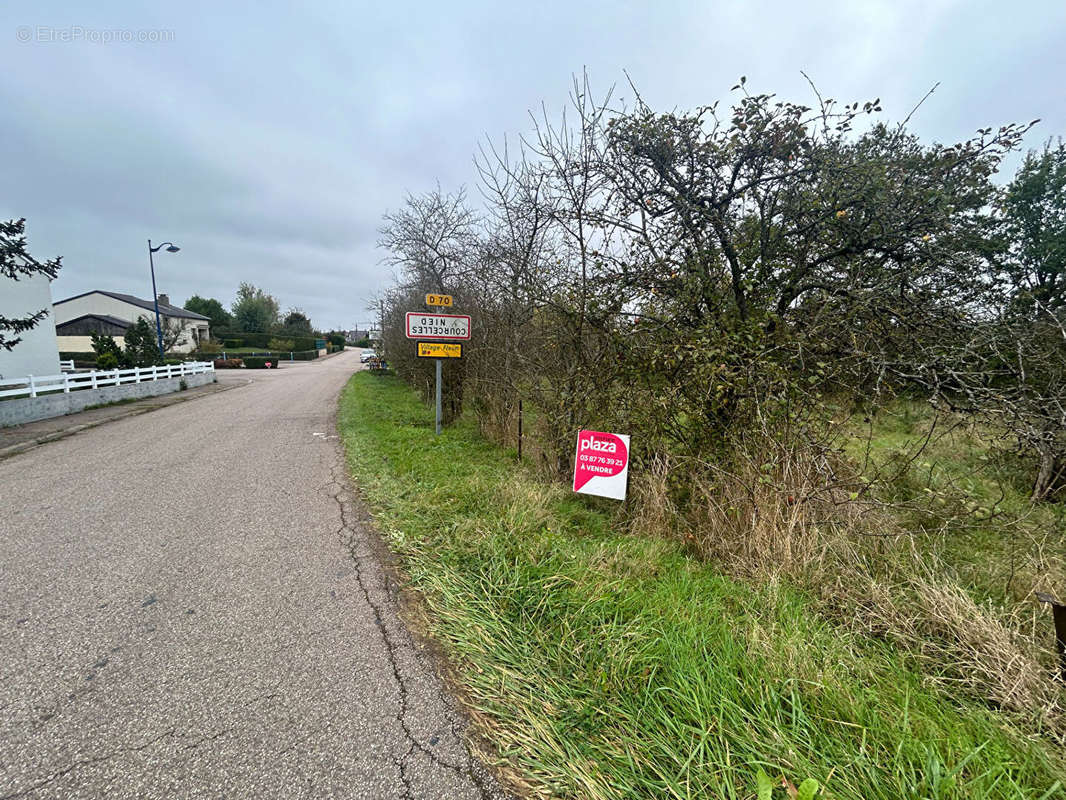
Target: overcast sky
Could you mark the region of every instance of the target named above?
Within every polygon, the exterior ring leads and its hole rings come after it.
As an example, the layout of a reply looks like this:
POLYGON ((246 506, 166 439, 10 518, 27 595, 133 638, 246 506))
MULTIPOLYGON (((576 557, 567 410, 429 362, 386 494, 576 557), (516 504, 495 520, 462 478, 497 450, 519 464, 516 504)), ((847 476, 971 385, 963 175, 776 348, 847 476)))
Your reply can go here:
POLYGON ((587 67, 595 88, 623 83, 625 69, 655 109, 688 108, 729 97, 729 89, 743 73, 752 91, 772 91, 804 103, 812 99, 800 71, 809 73, 824 93, 842 100, 881 98, 887 118, 899 119, 939 80, 941 86, 916 117, 914 129, 931 139, 958 141, 984 126, 1042 118, 1027 144, 1066 133, 1066 0, 1019 2, 879 1, 559 2, 217 3, 78 2, 37 1, 0 7, 0 217, 26 217, 32 255, 41 258, 63 255, 64 269, 53 285, 54 300, 95 288, 151 296, 145 240, 174 240, 183 250, 157 257, 158 287, 179 304, 194 293, 231 303, 239 281, 251 281, 278 297, 283 308, 301 307, 319 328, 349 327, 368 319, 367 301, 392 279, 375 244, 382 214, 401 205, 404 192, 473 184, 472 152, 483 137, 515 136, 529 129, 528 110, 564 106, 572 75, 587 67))

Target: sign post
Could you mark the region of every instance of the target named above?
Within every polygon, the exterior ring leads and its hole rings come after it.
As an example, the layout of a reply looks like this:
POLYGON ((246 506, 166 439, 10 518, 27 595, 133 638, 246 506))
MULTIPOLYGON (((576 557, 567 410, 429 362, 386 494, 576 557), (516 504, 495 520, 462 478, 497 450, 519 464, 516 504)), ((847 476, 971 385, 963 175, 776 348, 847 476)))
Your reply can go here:
POLYGON ((630 437, 627 435, 583 430, 579 432, 576 451, 573 487, 573 492, 595 495, 620 500, 625 500, 627 485, 630 437))
POLYGON ((442 382, 442 359, 438 358, 435 361, 435 375, 436 379, 435 400, 435 433, 439 436, 441 432, 442 420, 441 386, 442 382))
MULTIPOLYGON (((458 358, 462 356, 462 344, 449 344, 470 339, 470 317, 466 315, 444 314, 432 312, 407 312, 405 317, 406 335, 408 339, 429 340, 417 342, 418 357, 431 357, 435 359, 435 435, 440 435, 442 427, 442 358, 458 358)), ((435 294, 426 294, 426 306, 450 307, 453 303, 451 295, 435 294)))

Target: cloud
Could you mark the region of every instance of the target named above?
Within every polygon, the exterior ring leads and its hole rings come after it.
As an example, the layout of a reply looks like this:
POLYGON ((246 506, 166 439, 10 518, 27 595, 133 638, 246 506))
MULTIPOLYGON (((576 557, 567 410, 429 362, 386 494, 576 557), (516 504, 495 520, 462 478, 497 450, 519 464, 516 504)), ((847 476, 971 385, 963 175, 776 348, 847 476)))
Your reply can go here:
POLYGON ((86 5, 69 0, 0 11, 0 68, 12 78, 0 85, 0 141, 5 158, 0 216, 27 216, 31 247, 40 256, 64 255, 65 269, 52 288, 57 297, 99 287, 148 295, 145 240, 174 239, 183 251, 160 261, 160 285, 176 299, 199 293, 230 302, 239 281, 252 280, 325 327, 365 321, 370 297, 391 281, 375 245, 382 212, 400 205, 405 191, 473 183, 472 153, 484 136, 513 139, 530 128, 528 112, 544 103, 553 114, 564 105, 572 75, 587 67, 594 85, 630 96, 624 69, 655 108, 687 108, 728 98, 728 87, 743 73, 754 88, 801 99, 811 96, 800 70, 807 71, 823 91, 842 100, 882 98, 887 113, 898 120, 939 80, 943 84, 914 121, 922 135, 945 140, 963 138, 980 126, 1042 116, 1045 120, 1033 141, 1064 131, 1066 103, 1060 81, 1066 6, 1057 2, 1019 4, 1006 13, 997 4, 964 2, 616 2, 509 4, 482 2, 300 5, 187 3, 149 10, 134 2, 86 5), (19 26, 170 32, 170 41, 134 43, 16 41, 19 26))

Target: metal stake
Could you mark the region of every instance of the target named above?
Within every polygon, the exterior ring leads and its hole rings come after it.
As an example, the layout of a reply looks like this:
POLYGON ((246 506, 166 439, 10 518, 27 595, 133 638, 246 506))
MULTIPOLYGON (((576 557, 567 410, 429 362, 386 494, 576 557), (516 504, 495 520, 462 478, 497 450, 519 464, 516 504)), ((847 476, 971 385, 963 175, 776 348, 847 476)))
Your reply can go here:
POLYGON ((436 359, 436 386, 435 397, 436 419, 436 435, 441 435, 441 430, 442 413, 441 398, 442 368, 442 359, 436 359))
POLYGON ((1052 606, 1056 640, 1056 647, 1059 658, 1059 671, 1061 680, 1066 681, 1066 604, 1059 603, 1055 597, 1042 592, 1036 592, 1035 595, 1040 602, 1046 603, 1052 606))
POLYGON ((522 461, 523 419, 523 410, 522 399, 519 397, 518 404, 518 429, 517 452, 518 460, 522 461))

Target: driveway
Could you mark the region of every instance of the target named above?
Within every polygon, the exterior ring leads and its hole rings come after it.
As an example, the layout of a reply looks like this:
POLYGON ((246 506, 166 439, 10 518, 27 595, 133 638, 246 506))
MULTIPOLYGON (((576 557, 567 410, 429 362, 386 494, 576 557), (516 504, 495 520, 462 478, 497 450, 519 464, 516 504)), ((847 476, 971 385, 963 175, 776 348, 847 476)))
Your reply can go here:
POLYGON ((323 361, 295 364, 278 371, 242 372, 246 386, 110 423, 0 461, 0 710, 0 797, 271 797, 486 798, 504 796, 463 743, 463 725, 426 658, 400 623, 373 541, 352 505, 333 420, 338 392, 360 363, 354 350, 323 361))

